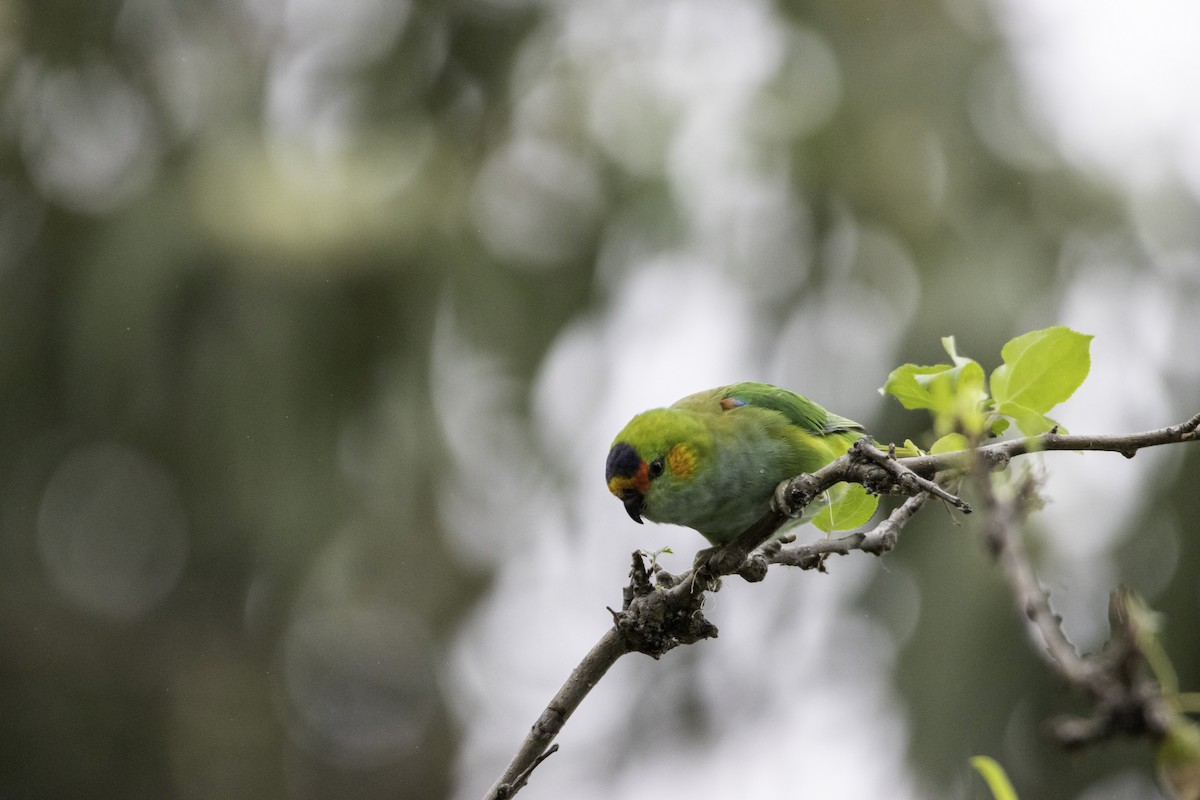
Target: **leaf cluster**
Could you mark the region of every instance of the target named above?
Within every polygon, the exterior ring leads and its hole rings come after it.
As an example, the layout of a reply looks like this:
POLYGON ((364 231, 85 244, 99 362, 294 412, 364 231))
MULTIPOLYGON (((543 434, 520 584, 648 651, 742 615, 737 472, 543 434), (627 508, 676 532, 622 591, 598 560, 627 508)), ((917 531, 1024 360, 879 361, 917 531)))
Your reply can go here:
MULTIPOLYGON (((1090 337, 1060 325, 1020 335, 1005 344, 1001 352, 1002 364, 988 376, 976 360, 959 354, 953 335, 941 339, 951 362, 928 366, 905 364, 892 371, 880 392, 896 397, 907 410, 929 410, 937 438, 929 452, 937 454, 967 449, 1006 431, 1014 422, 1025 435, 1032 436, 1063 426, 1045 414, 1071 396, 1090 372, 1090 337)), ((871 520, 879 499, 859 484, 840 484, 829 491, 811 522, 824 533, 855 529, 871 520)))
POLYGON ((951 362, 929 366, 906 364, 892 371, 880 392, 896 397, 907 410, 926 409, 932 414, 936 439, 929 451, 934 454, 965 449, 1004 432, 1014 423, 1027 437, 1062 427, 1046 413, 1070 397, 1080 386, 1090 370, 1090 337, 1063 326, 1054 326, 1020 335, 1007 342, 1001 350, 1002 363, 986 378, 983 367, 974 359, 958 354, 953 335, 941 339, 951 362))

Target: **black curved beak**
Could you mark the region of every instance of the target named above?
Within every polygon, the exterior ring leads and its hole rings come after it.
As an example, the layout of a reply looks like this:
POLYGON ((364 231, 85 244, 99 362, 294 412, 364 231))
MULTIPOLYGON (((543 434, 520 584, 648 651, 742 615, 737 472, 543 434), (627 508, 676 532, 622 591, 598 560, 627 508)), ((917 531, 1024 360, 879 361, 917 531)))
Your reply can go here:
POLYGON ((622 492, 621 499, 628 514, 633 520, 639 524, 643 524, 641 513, 644 506, 644 495, 632 489, 622 492))

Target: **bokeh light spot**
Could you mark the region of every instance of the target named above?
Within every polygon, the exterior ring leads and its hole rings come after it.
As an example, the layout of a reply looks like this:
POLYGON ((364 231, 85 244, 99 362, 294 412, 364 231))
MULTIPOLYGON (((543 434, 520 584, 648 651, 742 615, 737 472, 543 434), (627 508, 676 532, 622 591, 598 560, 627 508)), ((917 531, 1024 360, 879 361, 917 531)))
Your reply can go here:
POLYGON ((44 70, 27 63, 22 77, 32 85, 22 122, 21 142, 31 177, 44 196, 75 210, 96 213, 113 210, 140 192, 154 176, 161 147, 146 100, 107 63, 94 62, 76 70, 44 70))
POLYGON ((551 142, 526 138, 515 141, 492 155, 479 174, 473 192, 473 216, 487 245, 492 252, 527 267, 549 267, 581 255, 597 224, 604 205, 602 184, 590 162, 551 142))
POLYGON ((104 442, 85 445, 68 454, 54 471, 42 495, 37 520, 37 536, 41 557, 54 586, 70 601, 81 608, 117 620, 136 620, 160 602, 178 582, 185 562, 188 542, 187 521, 174 480, 162 467, 137 450, 121 444, 104 442))

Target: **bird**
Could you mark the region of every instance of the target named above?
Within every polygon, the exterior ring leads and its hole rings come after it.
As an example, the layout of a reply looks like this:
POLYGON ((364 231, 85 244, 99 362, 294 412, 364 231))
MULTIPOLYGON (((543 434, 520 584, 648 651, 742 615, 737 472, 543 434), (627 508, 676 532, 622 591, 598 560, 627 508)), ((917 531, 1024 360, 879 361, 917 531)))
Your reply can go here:
MULTIPOLYGON (((626 511, 635 522, 652 521, 694 528, 715 547, 729 543, 767 512, 776 487, 785 479, 817 470, 846 453, 852 444, 867 434, 861 424, 831 412, 802 395, 766 383, 742 382, 688 395, 666 408, 656 408, 636 415, 616 436, 607 455, 605 476, 609 491, 623 503, 626 511)), ((908 442, 897 453, 917 455, 916 448, 908 442)), ((874 497, 870 505, 862 524, 874 510, 874 497)))

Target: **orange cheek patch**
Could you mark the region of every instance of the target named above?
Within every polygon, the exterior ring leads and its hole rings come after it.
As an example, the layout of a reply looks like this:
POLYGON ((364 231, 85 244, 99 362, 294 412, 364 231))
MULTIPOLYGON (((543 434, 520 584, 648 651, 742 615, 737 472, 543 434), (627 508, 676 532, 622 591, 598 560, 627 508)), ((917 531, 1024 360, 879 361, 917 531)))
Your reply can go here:
POLYGON ((691 448, 682 444, 677 444, 667 453, 667 462, 670 469, 676 476, 684 478, 690 477, 695 468, 695 455, 691 448))

